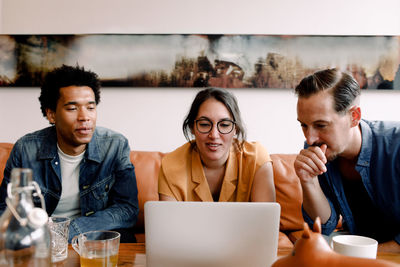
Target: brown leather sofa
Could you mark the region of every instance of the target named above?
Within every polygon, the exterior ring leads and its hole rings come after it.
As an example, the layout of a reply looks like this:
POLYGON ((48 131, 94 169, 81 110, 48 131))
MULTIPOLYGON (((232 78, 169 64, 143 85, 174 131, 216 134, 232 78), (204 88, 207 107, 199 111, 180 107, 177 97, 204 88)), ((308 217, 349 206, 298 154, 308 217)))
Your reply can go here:
MULTIPOLYGON (((296 155, 292 154, 272 154, 273 166, 276 191, 276 198, 281 207, 279 246, 281 248, 291 248, 301 232, 303 228, 303 220, 301 212, 302 192, 299 181, 294 171, 293 165, 296 155)), ((157 186, 158 173, 164 153, 159 152, 137 151, 131 151, 130 158, 135 167, 137 181, 139 205, 140 210, 138 220, 136 226, 136 237, 138 242, 144 242, 145 238, 144 231, 144 211, 143 207, 145 202, 151 200, 159 200, 158 195, 158 184, 157 186)), ((13 143, 0 143, 0 182, 2 181, 4 168, 12 148, 13 143)))

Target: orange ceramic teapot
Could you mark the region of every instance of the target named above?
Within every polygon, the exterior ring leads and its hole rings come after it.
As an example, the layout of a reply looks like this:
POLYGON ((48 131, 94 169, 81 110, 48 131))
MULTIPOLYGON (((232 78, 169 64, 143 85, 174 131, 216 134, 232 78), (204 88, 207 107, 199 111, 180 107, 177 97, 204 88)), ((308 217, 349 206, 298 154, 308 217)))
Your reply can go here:
POLYGON ((369 267, 390 267, 399 266, 398 264, 383 260, 352 257, 339 254, 332 250, 321 233, 321 223, 319 218, 317 218, 314 224, 313 231, 311 231, 307 223, 304 223, 304 230, 301 238, 297 241, 291 254, 277 260, 271 267, 322 267, 320 266, 327 267, 352 267, 356 266, 369 267))

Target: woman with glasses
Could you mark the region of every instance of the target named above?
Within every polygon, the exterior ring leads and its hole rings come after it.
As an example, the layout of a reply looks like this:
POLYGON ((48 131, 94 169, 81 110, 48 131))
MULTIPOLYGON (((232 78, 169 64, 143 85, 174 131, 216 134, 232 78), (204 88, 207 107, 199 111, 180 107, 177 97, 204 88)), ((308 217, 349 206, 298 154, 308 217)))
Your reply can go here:
POLYGON ((253 143, 245 141, 246 135, 236 98, 226 90, 214 88, 207 88, 197 94, 183 123, 183 132, 188 142, 163 158, 159 175, 159 190, 160 200, 195 201, 234 201, 238 202, 261 201, 275 201, 275 192, 271 159, 264 147, 258 143, 253 143))

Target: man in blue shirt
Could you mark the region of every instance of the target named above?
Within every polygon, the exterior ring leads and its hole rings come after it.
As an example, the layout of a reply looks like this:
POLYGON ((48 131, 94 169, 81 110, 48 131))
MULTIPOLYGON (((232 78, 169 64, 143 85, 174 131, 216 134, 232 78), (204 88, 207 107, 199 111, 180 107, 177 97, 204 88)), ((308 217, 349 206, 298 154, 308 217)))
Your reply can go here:
POLYGON ((400 123, 396 122, 368 121, 361 119, 361 109, 359 105, 360 88, 357 82, 351 76, 336 69, 330 69, 317 72, 303 79, 295 90, 298 96, 297 109, 297 115, 306 139, 306 146, 298 155, 294 164, 296 172, 301 182, 303 193, 303 217, 311 227, 316 217, 321 217, 323 234, 330 235, 335 228, 341 214, 343 218, 344 226, 350 233, 372 237, 378 240, 380 251, 400 252, 400 123))
POLYGON ((3 212, 6 207, 7 186, 10 181, 10 173, 13 168, 31 168, 33 172, 33 178, 39 185, 44 196, 47 213, 54 216, 65 216, 71 218, 69 237, 69 241, 77 234, 93 230, 115 230, 121 232, 121 242, 136 242, 132 229, 137 219, 138 209, 137 188, 134 167, 130 160, 130 148, 127 139, 122 135, 102 127, 96 127, 97 113, 97 105, 100 100, 100 82, 96 74, 79 66, 73 67, 64 65, 48 73, 41 88, 40 101, 42 114, 46 117, 52 126, 26 135, 19 139, 15 144, 5 167, 4 178, 0 188, 0 211, 3 212))

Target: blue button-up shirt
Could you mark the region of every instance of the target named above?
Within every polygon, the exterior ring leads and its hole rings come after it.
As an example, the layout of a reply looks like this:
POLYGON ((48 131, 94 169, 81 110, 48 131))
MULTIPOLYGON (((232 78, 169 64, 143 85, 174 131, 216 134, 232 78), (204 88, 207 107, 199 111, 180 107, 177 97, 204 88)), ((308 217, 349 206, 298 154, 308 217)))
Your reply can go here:
MULTIPOLYGON (((384 216, 380 221, 389 220, 392 226, 391 229, 374 229, 392 237, 396 242, 400 244, 400 123, 396 122, 368 121, 361 119, 360 124, 362 136, 362 145, 355 169, 359 172, 364 186, 372 202, 384 216)), ((331 215, 327 222, 322 226, 322 233, 328 235, 335 229, 339 219, 339 214, 343 215, 343 220, 347 227, 349 232, 353 234, 360 234, 345 196, 341 175, 336 161, 332 161, 327 164, 327 172, 318 177, 320 185, 329 202, 331 209, 331 215)), ((303 216, 306 222, 312 227, 313 222, 303 208, 303 216)), ((365 221, 362 223, 368 225, 369 221, 365 221)))
MULTIPOLYGON (((90 142, 87 146, 84 156, 80 165, 79 183, 81 216, 71 221, 69 240, 77 234, 93 230, 108 230, 132 227, 136 222, 139 209, 138 204, 136 179, 133 165, 130 160, 130 149, 127 139, 121 135, 105 128, 97 127, 90 142)), ((7 193, 7 184, 9 183, 11 170, 18 167, 29 168, 33 169, 33 178, 39 185, 45 200, 47 213, 51 215, 55 210, 60 199, 62 190, 61 173, 57 148, 57 139, 55 127, 53 126, 26 135, 16 142, 6 164, 3 181, 0 187, 0 211, 3 212, 6 207, 5 200, 7 193)))

